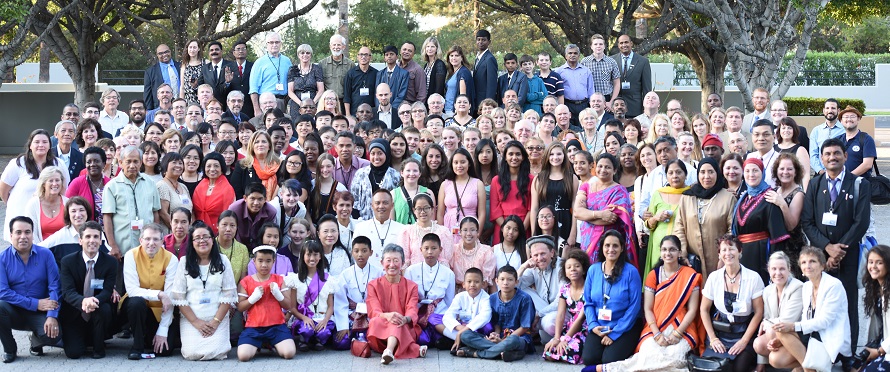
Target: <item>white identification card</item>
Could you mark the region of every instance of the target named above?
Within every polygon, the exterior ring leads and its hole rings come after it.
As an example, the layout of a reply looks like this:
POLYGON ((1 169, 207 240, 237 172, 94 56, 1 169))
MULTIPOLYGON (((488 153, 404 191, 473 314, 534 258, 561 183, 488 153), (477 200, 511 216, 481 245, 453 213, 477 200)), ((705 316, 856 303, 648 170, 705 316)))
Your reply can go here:
POLYGON ((737 301, 733 303, 733 312, 734 314, 738 314, 747 312, 746 302, 742 301, 737 301))
POLYGON ((625 90, 630 89, 631 85, 630 82, 625 81, 621 83, 621 89, 625 90))
POLYGON ((360 88, 360 96, 368 96, 369 94, 369 88, 360 88))
POLYGON ((836 226, 837 224, 837 220, 838 216, 835 214, 831 212, 827 212, 823 214, 822 220, 822 224, 828 226, 836 226))
POLYGON ((141 220, 137 219, 131 221, 131 229, 134 230, 141 230, 144 222, 141 220))
POLYGON ((301 94, 300 99, 303 101, 310 99, 310 94, 308 92, 304 92, 302 93, 301 94))
POLYGON ((200 300, 200 304, 208 304, 212 301, 210 301, 210 297, 205 295, 206 296, 201 296, 200 300))
POLYGON ((104 287, 104 279, 91 279, 90 284, 90 288, 96 290, 102 290, 104 287))
POLYGON ((181 202, 181 204, 186 205, 187 205, 190 203, 190 199, 188 195, 184 194, 180 194, 182 195, 179 195, 181 202))
POLYGON ((275 90, 280 91, 284 90, 284 85, 280 83, 277 83, 275 86, 275 90))
POLYGON ((358 313, 363 314, 367 314, 367 307, 366 303, 357 303, 356 306, 355 312, 358 313))
POLYGON ((434 301, 429 299, 428 299, 424 299, 420 301, 420 304, 430 304, 434 301))
POLYGON ((612 311, 609 309, 605 308, 601 308, 598 312, 598 320, 603 321, 611 321, 612 319, 612 311))

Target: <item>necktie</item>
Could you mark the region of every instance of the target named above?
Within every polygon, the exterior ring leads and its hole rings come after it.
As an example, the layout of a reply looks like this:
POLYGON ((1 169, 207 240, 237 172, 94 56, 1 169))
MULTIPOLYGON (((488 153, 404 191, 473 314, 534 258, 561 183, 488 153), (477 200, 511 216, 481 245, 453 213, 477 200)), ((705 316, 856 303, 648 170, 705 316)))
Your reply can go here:
POLYGON ((214 65, 214 75, 217 81, 218 81, 219 77, 219 70, 218 65, 214 65))
POLYGON ((178 75, 175 70, 172 62, 167 65, 167 72, 171 87, 173 91, 174 98, 178 98, 179 90, 179 86, 178 75))
MULTIPOLYGON (((83 294, 84 298, 92 297, 94 293, 92 286, 92 280, 95 279, 95 274, 93 268, 95 261, 90 259, 87 263, 87 271, 84 282, 83 290, 83 294)), ((82 317, 85 321, 89 321, 91 314, 82 311, 82 317)))
POLYGON ((833 179, 835 180, 829 180, 830 185, 829 186, 830 200, 831 204, 834 204, 838 196, 837 185, 837 184, 839 180, 837 179, 833 179))
POLYGON ((623 59, 623 75, 625 75, 627 74, 629 59, 631 57, 627 56, 624 56, 623 59))
POLYGON ((239 75, 243 76, 243 65, 239 65, 238 68, 239 66, 239 75))

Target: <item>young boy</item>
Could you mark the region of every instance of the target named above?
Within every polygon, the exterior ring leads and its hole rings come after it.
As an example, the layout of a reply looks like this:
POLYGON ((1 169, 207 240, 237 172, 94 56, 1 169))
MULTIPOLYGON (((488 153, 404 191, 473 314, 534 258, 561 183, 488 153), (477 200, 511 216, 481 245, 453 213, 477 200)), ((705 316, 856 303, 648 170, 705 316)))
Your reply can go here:
POLYGON ((425 261, 409 266, 404 273, 405 278, 417 283, 419 303, 418 316, 418 324, 423 330, 418 336, 418 345, 435 345, 445 330, 442 319, 445 312, 451 305, 455 294, 455 276, 452 270, 438 261, 441 250, 441 242, 439 236, 433 233, 428 233, 421 239, 421 252, 425 261))
POLYGON ((292 359, 296 352, 296 347, 290 331, 285 324, 285 320, 282 309, 288 309, 290 301, 281 290, 284 280, 282 276, 270 272, 275 263, 276 257, 276 250, 273 246, 262 245, 253 249, 254 263, 257 269, 257 273, 243 278, 239 284, 238 292, 240 299, 237 309, 241 313, 247 311, 245 328, 239 337, 237 353, 240 361, 245 362, 253 358, 265 342, 274 346, 280 356, 286 359, 292 359))
POLYGON ((373 253, 370 239, 365 236, 355 236, 352 242, 352 254, 355 264, 349 267, 339 274, 339 278, 342 288, 335 296, 335 307, 334 318, 338 332, 334 337, 335 343, 346 337, 355 337, 357 333, 367 332, 368 324, 366 300, 368 283, 382 276, 383 272, 379 266, 369 265, 368 261, 373 253), (353 335, 348 334, 351 328, 353 335))
POLYGON ((464 346, 455 353, 459 356, 492 359, 500 357, 506 362, 510 362, 522 359, 527 351, 531 349, 532 341, 529 331, 534 317, 534 305, 529 295, 522 291, 517 290, 518 273, 512 266, 506 265, 498 270, 497 282, 499 290, 493 295, 489 296, 489 303, 492 311, 491 324, 495 329, 486 337, 479 333, 470 331, 462 332, 459 339, 464 346))
POLYGON ((468 331, 489 334, 493 329, 490 323, 491 317, 491 307, 489 301, 489 295, 482 289, 483 283, 483 272, 474 266, 466 270, 463 283, 464 292, 457 294, 442 319, 445 330, 442 334, 454 342, 450 349, 455 353, 461 345, 459 339, 461 334, 468 331))

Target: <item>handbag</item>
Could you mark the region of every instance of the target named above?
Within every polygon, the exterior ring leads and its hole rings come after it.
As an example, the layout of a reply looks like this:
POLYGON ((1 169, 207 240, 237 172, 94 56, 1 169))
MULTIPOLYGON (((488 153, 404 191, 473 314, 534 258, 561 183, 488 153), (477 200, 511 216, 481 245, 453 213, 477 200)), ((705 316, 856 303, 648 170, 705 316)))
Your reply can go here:
POLYGON ((371 350, 368 341, 357 339, 352 339, 350 347, 350 351, 354 356, 362 358, 371 358, 371 350))
POLYGON ((686 360, 688 370, 694 372, 721 372, 730 370, 728 360, 723 358, 715 358, 711 357, 707 358, 698 356, 693 353, 689 353, 686 360))
POLYGON ((890 204, 890 179, 881 175, 876 160, 873 166, 875 173, 869 180, 871 187, 871 203, 877 205, 885 205, 890 204))
POLYGON ((811 337, 808 343, 804 360, 802 364, 803 368, 812 370, 830 372, 832 368, 832 361, 829 359, 828 354, 823 343, 814 337, 811 337))
POLYGON ((687 258, 689 266, 699 273, 702 273, 702 262, 699 256, 695 254, 691 253, 689 253, 687 258))

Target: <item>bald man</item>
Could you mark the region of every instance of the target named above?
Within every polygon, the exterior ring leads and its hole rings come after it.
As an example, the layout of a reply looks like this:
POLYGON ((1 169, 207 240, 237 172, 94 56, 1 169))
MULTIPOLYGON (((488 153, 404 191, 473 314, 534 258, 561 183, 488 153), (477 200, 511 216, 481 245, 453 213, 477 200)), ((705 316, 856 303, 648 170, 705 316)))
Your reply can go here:
POLYGON ((389 85, 386 83, 381 83, 376 86, 376 99, 379 103, 375 110, 374 119, 382 121, 391 129, 395 129, 401 127, 401 121, 398 116, 397 107, 392 104, 392 94, 389 85))

